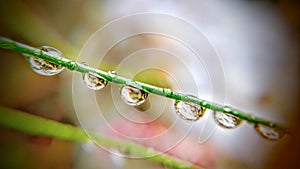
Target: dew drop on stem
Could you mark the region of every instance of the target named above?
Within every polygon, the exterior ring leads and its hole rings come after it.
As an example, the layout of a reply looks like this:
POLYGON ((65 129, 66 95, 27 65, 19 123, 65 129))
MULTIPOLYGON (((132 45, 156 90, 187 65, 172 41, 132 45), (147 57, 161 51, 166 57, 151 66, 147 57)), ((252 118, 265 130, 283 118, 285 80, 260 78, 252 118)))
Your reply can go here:
MULTIPOLYGON (((199 105, 198 105, 194 103, 186 102, 178 100, 176 100, 174 105, 177 115, 181 118, 188 121, 195 121, 199 120, 200 117, 202 117, 205 111, 205 109, 199 105)), ((193 97, 195 97, 194 95, 193 97)))
POLYGON ((86 73, 88 74, 83 74, 83 78, 84 82, 88 88, 92 89, 93 90, 100 90, 104 88, 108 83, 106 80, 91 73, 86 73))
POLYGON ((257 132, 264 138, 268 140, 269 140, 273 141, 281 139, 286 133, 287 132, 283 130, 275 127, 271 127, 261 124, 256 124, 254 127, 257 132))
POLYGON ((133 87, 127 86, 122 86, 120 90, 121 97, 124 102, 129 105, 133 106, 137 106, 145 102, 146 98, 148 97, 148 93, 144 91, 133 87))
MULTIPOLYGON (((24 55, 27 57, 27 61, 28 61, 33 71, 38 74, 46 76, 52 76, 57 74, 63 71, 64 69, 64 67, 50 62, 40 58, 37 58, 33 56, 26 54, 24 55)), ((40 50, 56 58, 60 58, 63 57, 62 53, 58 50, 52 47, 46 46, 42 46, 40 50)))
MULTIPOLYGON (((98 75, 91 73, 87 73, 83 74, 83 80, 87 87, 93 90, 100 90, 104 88, 108 83, 107 80, 103 79, 103 78, 98 76, 98 75)), ((85 63, 81 63, 84 64, 85 66, 89 66, 85 63)))
POLYGON ((120 168, 124 167, 124 166, 126 162, 125 155, 118 150, 116 149, 110 149, 109 152, 110 153, 109 156, 112 162, 116 167, 120 168))
POLYGON ((242 120, 235 116, 234 115, 221 112, 215 111, 214 114, 214 118, 218 125, 224 128, 231 129, 236 128, 242 121, 242 120))
POLYGON ((84 151, 90 153, 96 150, 97 148, 97 147, 93 141, 92 140, 88 140, 88 141, 84 143, 80 143, 82 144, 80 145, 83 150, 84 151))

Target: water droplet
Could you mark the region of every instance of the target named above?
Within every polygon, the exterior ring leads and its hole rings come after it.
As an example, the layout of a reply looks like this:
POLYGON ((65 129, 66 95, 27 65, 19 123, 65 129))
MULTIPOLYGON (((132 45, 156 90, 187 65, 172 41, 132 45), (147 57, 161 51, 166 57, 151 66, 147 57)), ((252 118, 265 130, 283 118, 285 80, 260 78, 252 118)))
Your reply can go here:
MULTIPOLYGON (((83 73, 83 78, 84 82, 88 88, 89 88, 93 90, 99 90, 103 88, 107 85, 108 82, 104 79, 103 78, 98 76, 98 75, 91 73, 85 73, 84 75, 83 73)), ((88 66, 87 63, 83 62, 82 63, 83 65, 88 66)))
MULTIPOLYGON (((46 76, 52 76, 57 74, 63 71, 64 67, 59 65, 57 65, 47 61, 40 58, 37 58, 33 56, 27 55, 24 56, 28 57, 27 59, 33 71, 37 73, 38 74, 46 76)), ((56 58, 58 58, 63 57, 61 52, 58 50, 52 47, 46 46, 42 46, 41 49, 42 51, 47 53, 51 55, 56 58)))
MULTIPOLYGON (((185 120, 192 121, 196 121, 201 117, 202 117, 205 111, 205 109, 199 105, 195 104, 196 103, 185 102, 177 100, 174 105, 177 115, 181 118, 185 120)), ((194 95, 193 97, 195 97, 194 95)))
POLYGON ((242 121, 237 117, 231 114, 227 114, 222 112, 215 111, 214 114, 214 118, 215 120, 219 125, 220 126, 224 128, 231 129, 237 127, 242 121))
POLYGON ((202 106, 208 106, 209 105, 207 101, 202 101, 202 106))
POLYGON ((40 55, 41 54, 41 50, 39 49, 35 49, 34 52, 35 54, 40 55))
POLYGON ((109 72, 108 70, 108 74, 112 77, 115 77, 117 74, 118 73, 114 70, 110 70, 109 72))
POLYGON ((126 156, 118 150, 116 149, 112 149, 108 152, 110 153, 109 156, 112 162, 116 167, 120 168, 124 167, 126 160, 124 157, 126 156))
POLYGON ((232 109, 230 107, 226 106, 223 108, 224 113, 225 112, 232 112, 232 109))
POLYGON ((256 124, 254 127, 257 132, 264 138, 270 140, 278 140, 283 137, 286 133, 284 130, 278 128, 274 128, 261 124, 256 124))
POLYGON ((88 73, 87 74, 83 74, 83 78, 84 82, 88 88, 92 89, 93 90, 99 90, 104 88, 108 83, 105 79, 102 78, 97 76, 96 74, 88 73))
POLYGON ((81 144, 81 147, 84 151, 89 153, 94 151, 98 148, 97 147, 91 140, 89 140, 86 142, 81 144))
POLYGON ((121 97, 126 104, 133 106, 137 106, 141 104, 145 101, 148 96, 148 93, 144 91, 133 87, 127 86, 122 86, 121 90, 120 88, 121 97))

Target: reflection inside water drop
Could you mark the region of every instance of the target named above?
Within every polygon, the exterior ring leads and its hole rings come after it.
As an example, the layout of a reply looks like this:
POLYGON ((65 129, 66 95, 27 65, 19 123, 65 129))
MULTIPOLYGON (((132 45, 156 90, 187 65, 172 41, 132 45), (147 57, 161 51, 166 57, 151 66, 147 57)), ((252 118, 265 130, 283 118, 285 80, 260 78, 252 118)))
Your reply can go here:
POLYGON ((104 79, 100 77, 99 77, 96 75, 90 74, 92 73, 86 73, 88 74, 83 74, 83 78, 84 82, 88 88, 92 89, 93 90, 99 90, 103 88, 107 85, 108 82, 104 79))
MULTIPOLYGON (((103 78, 98 76, 98 75, 91 73, 87 73, 83 74, 83 80, 87 87, 93 90, 98 90, 102 89, 108 84, 107 80, 103 79, 103 78)), ((84 62, 82 62, 83 65, 88 66, 88 64, 84 62)))
POLYGON ((241 122, 241 120, 237 117, 231 114, 227 114, 222 112, 215 111, 214 114, 214 118, 215 120, 219 125, 220 126, 224 128, 228 128, 228 129, 237 127, 241 122))
POLYGON ((205 109, 199 105, 195 104, 196 103, 185 102, 177 100, 174 105, 177 115, 181 118, 185 120, 192 121, 196 121, 201 117, 202 117, 205 111, 205 109))
POLYGON ((286 133, 284 130, 278 128, 274 128, 261 124, 256 124, 254 127, 257 132, 264 138, 270 140, 278 140, 282 138, 286 133))
MULTIPOLYGON (((37 73, 38 74, 46 76, 52 76, 57 74, 63 71, 64 67, 59 65, 57 65, 47 61, 40 58, 35 58, 37 57, 31 56, 26 54, 27 59, 33 71, 37 73)), ((58 50, 52 47, 46 46, 42 46, 41 49, 44 52, 49 53, 47 54, 54 56, 52 57, 58 58, 63 57, 61 52, 58 50)))
POLYGON ((121 97, 124 102, 129 105, 133 106, 137 106, 145 102, 146 98, 148 97, 148 93, 144 91, 133 87, 127 86, 122 86, 122 88, 120 90, 121 97))

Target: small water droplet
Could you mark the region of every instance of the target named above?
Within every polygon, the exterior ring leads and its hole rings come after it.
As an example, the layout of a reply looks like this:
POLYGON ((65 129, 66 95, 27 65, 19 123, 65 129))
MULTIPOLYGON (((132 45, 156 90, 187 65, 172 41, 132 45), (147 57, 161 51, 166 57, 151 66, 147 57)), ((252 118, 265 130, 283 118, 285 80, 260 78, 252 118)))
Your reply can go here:
POLYGON ((110 152, 109 156, 112 162, 116 167, 120 168, 124 167, 126 161, 125 156, 125 155, 118 150, 116 149, 110 149, 109 154, 110 152))
MULTIPOLYGON (((205 109, 199 105, 195 104, 196 103, 185 102, 177 100, 174 105, 177 115, 181 118, 185 120, 192 121, 196 121, 201 117, 202 117, 205 111, 205 109)), ((195 97, 194 95, 193 97, 195 97)))
POLYGON ((145 101, 148 96, 148 93, 144 91, 133 87, 127 86, 122 86, 120 90, 122 100, 127 104, 133 106, 137 106, 141 104, 145 101))
POLYGON ((202 106, 208 106, 208 102, 207 101, 203 101, 202 104, 202 106))
POLYGON ((115 70, 112 70, 108 71, 108 74, 112 77, 113 77, 117 76, 117 72, 115 70))
POLYGON ((34 52, 35 54, 40 55, 41 54, 41 50, 39 49, 35 49, 34 52))
POLYGON ((226 106, 223 108, 224 113, 225 112, 232 112, 232 109, 230 107, 226 106))
MULTIPOLYGON (((103 79, 103 78, 98 76, 98 75, 91 73, 87 73, 83 74, 83 80, 87 87, 93 90, 98 90, 102 89, 108 84, 107 80, 103 79)), ((83 62, 82 63, 83 65, 88 66, 87 63, 83 62)))
POLYGON ((231 129, 237 127, 242 121, 237 117, 233 115, 224 113, 222 112, 215 111, 214 114, 214 118, 215 120, 219 125, 220 126, 224 128, 231 129))
POLYGON ((94 151, 98 148, 97 147, 91 140, 86 141, 88 142, 83 143, 80 145, 81 147, 84 151, 89 153, 94 151))
MULTIPOLYGON (((27 55, 24 56, 28 57, 27 59, 33 71, 37 73, 38 74, 46 76, 52 76, 57 74, 63 71, 64 69, 64 67, 59 65, 57 65, 47 61, 40 58, 37 58, 33 56, 27 55)), ((60 58, 63 57, 61 52, 58 50, 52 47, 46 46, 42 46, 41 49, 42 51, 47 53, 51 55, 56 58, 60 58)))
POLYGON ((264 138, 268 140, 278 140, 282 138, 286 133, 284 130, 278 128, 272 127, 267 126, 262 124, 256 124, 254 127, 257 132, 264 138))

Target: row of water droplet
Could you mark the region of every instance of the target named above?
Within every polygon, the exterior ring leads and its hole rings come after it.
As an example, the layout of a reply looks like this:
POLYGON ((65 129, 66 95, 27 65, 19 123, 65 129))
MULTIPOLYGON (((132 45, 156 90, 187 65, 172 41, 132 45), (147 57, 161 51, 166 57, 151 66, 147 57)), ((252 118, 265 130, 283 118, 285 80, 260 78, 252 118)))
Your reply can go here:
MULTIPOLYGON (((196 121, 200 119, 205 113, 206 109, 195 103, 187 102, 176 100, 174 106, 176 112, 179 117, 185 120, 190 121, 196 121)), ((63 71, 64 67, 52 63, 45 60, 28 55, 25 55, 33 71, 41 75, 48 76, 55 75, 63 71)), ((131 106, 136 106, 140 105, 144 103, 148 96, 147 92, 133 87, 125 85, 120 88, 120 94, 123 101, 127 104, 131 106)), ((231 108, 225 107, 223 112, 213 111, 214 119, 219 126, 223 128, 230 129, 236 128, 241 124, 243 120, 236 116, 228 113, 225 113, 231 108)), ((283 137, 287 133, 283 130, 278 128, 270 127, 266 125, 260 124, 255 124, 254 127, 257 132, 264 138, 270 140, 277 140, 283 137)), ((108 83, 108 81, 96 74, 91 73, 83 74, 83 80, 87 87, 93 90, 100 90, 104 88, 108 83)), ((56 58, 64 57, 60 51, 52 47, 46 46, 42 46, 41 50, 56 58)), ((113 76, 117 75, 115 71, 110 71, 107 73, 113 76)), ((83 64, 87 66, 84 62, 83 64)))

